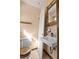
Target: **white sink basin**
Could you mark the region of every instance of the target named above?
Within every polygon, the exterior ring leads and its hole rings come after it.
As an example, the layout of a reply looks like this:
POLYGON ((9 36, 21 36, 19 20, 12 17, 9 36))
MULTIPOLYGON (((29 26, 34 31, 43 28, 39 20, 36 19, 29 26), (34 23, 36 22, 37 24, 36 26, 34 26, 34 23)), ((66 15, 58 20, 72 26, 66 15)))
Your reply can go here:
POLYGON ((42 42, 48 45, 48 46, 53 47, 57 45, 57 41, 55 37, 51 37, 50 36, 46 37, 43 37, 42 41, 44 41, 42 42))

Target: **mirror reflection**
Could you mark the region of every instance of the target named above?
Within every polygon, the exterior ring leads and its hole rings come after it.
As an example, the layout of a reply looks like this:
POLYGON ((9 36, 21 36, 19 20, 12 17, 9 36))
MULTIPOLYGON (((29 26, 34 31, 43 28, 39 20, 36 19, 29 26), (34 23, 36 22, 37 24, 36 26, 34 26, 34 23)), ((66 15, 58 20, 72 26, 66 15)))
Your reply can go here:
POLYGON ((50 6, 49 4, 48 9, 48 23, 50 23, 56 21, 56 3, 54 3, 50 4, 54 6, 50 6))

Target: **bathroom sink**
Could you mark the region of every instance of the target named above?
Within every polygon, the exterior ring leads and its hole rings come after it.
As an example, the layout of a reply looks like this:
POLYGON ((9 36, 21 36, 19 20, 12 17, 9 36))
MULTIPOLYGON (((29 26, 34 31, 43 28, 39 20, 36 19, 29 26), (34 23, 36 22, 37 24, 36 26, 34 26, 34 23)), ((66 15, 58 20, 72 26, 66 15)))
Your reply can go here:
POLYGON ((51 47, 55 47, 57 44, 57 42, 56 37, 46 36, 48 37, 43 37, 42 41, 44 41, 42 42, 49 46, 51 47))

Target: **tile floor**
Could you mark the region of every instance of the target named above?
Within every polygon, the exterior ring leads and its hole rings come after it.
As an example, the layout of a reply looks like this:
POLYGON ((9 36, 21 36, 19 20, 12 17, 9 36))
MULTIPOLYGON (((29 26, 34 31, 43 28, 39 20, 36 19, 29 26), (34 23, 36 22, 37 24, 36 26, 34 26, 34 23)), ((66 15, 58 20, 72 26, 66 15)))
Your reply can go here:
MULTIPOLYGON (((33 51, 31 54, 26 57, 22 58, 19 59, 40 59, 36 51, 33 51)), ((50 59, 46 53, 44 51, 43 55, 43 59, 50 59)))
POLYGON ((48 55, 44 52, 43 53, 43 59, 50 59, 48 55))

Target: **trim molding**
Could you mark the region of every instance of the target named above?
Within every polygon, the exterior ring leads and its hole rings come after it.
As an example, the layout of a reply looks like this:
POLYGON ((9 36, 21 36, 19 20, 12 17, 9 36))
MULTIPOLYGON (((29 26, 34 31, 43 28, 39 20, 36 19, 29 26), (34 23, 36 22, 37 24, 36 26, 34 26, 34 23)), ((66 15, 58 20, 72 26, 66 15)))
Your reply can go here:
POLYGON ((27 24, 33 24, 30 22, 20 21, 20 23, 27 24))

